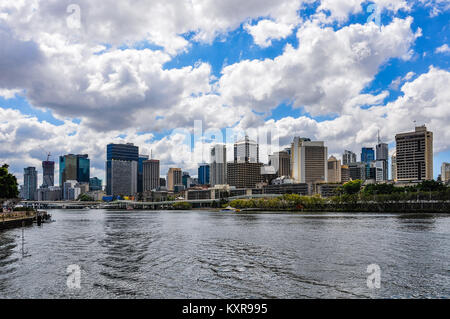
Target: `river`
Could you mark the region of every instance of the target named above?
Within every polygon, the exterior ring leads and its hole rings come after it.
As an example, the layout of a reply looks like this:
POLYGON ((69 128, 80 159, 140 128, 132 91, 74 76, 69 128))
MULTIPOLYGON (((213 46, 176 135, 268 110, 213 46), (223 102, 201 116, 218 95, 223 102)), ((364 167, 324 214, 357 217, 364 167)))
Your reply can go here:
POLYGON ((263 213, 241 214, 200 211, 127 211, 83 210, 49 210, 55 222, 38 226, 0 231, 0 298, 450 298, 450 215, 414 214, 292 213, 263 213), (380 266, 380 288, 369 288, 367 284, 367 267, 372 264, 380 266), (74 274, 67 272, 68 265, 78 265, 81 270, 79 287, 68 288, 67 279, 74 274))

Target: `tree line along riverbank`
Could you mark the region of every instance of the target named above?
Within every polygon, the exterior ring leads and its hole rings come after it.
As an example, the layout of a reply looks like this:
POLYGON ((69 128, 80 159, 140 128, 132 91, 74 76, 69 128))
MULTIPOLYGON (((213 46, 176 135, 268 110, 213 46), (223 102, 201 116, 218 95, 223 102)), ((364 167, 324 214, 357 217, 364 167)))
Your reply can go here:
MULTIPOLYGON (((335 196, 324 198, 318 195, 312 196, 303 196, 296 194, 285 194, 275 198, 241 199, 233 200, 222 204, 223 207, 228 206, 245 211, 313 211, 322 212, 326 211, 343 212, 401 212, 450 213, 450 187, 439 182, 431 181, 425 181, 415 186, 411 186, 399 187, 392 184, 374 184, 363 186, 363 182, 359 180, 355 180, 347 183, 337 188, 335 196)), ((188 210, 193 207, 190 203, 180 201, 171 207, 176 210, 188 210)))

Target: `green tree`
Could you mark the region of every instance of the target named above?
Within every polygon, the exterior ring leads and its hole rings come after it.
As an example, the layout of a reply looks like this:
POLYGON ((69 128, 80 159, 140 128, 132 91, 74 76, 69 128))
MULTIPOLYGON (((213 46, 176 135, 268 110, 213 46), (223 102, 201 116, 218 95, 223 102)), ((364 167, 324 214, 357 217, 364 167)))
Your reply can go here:
POLYGON ((4 164, 0 169, 0 199, 8 199, 17 198, 19 194, 17 180, 15 176, 9 173, 8 168, 10 167, 6 164, 4 164))
POLYGON ((345 194, 351 195, 356 194, 361 190, 362 181, 360 180, 353 180, 355 181, 350 181, 344 184, 342 188, 343 188, 344 195, 345 194))
POLYGON ((79 201, 90 202, 94 201, 94 198, 86 194, 81 194, 78 198, 79 201))

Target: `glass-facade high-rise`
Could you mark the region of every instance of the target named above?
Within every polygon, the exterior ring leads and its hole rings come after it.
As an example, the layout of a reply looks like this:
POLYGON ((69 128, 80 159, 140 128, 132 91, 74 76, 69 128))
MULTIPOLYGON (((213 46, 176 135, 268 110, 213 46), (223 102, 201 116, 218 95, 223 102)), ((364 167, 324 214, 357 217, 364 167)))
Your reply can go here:
POLYGON ((371 164, 375 159, 375 153, 373 148, 363 147, 361 153, 361 162, 362 162, 366 164, 366 179, 371 179, 371 175, 370 170, 371 164))
POLYGON ((87 155, 77 155, 77 178, 76 180, 80 183, 89 183, 90 181, 90 160, 87 155))
POLYGON ((89 190, 92 191, 97 191, 102 190, 102 180, 96 177, 92 178, 90 178, 89 186, 89 190))
POLYGON ((210 184, 210 168, 209 164, 203 163, 205 164, 199 164, 198 171, 198 176, 199 184, 202 185, 206 185, 210 184))
POLYGON ((37 172, 35 167, 29 167, 24 169, 24 178, 23 195, 23 199, 28 200, 35 200, 35 193, 37 189, 37 172))
POLYGON ((71 180, 75 180, 80 183, 89 183, 90 175, 90 160, 87 154, 80 155, 68 154, 69 155, 60 156, 59 161, 59 183, 61 187, 65 182, 71 180))
POLYGON ((375 160, 375 153, 373 148, 364 147, 362 148, 361 157, 361 162, 370 163, 375 160))
POLYGON ((142 193, 143 191, 143 183, 144 185, 143 178, 143 165, 144 161, 150 160, 148 155, 139 155, 138 162, 138 177, 137 182, 138 180, 137 191, 138 193, 142 193))

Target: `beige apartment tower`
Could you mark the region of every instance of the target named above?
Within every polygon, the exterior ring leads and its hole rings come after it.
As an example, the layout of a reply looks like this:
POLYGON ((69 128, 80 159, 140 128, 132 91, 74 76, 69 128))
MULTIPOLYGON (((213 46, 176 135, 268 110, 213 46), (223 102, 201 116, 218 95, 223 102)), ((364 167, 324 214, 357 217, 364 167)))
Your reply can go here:
POLYGON ((415 132, 402 133, 396 135, 396 176, 398 181, 408 181, 431 180, 433 179, 433 133, 427 130, 426 126, 420 126, 415 128, 415 132))
POLYGON ((168 174, 167 177, 167 187, 169 191, 173 191, 176 185, 182 185, 182 172, 181 168, 169 168, 168 174))
POLYGON ((291 147, 291 167, 292 177, 296 183, 314 183, 327 182, 328 178, 328 158, 327 147, 325 146, 323 141, 312 141, 303 138, 295 137, 291 147))
POLYGON ((151 159, 143 162, 143 190, 146 191, 151 191, 160 187, 160 161, 155 159, 151 159))
POLYGON ((446 183, 450 181, 450 163, 444 162, 441 167, 441 178, 442 182, 446 183))
POLYGON ((327 182, 330 183, 340 183, 342 182, 341 173, 341 161, 336 159, 333 155, 328 160, 328 178, 327 182))

